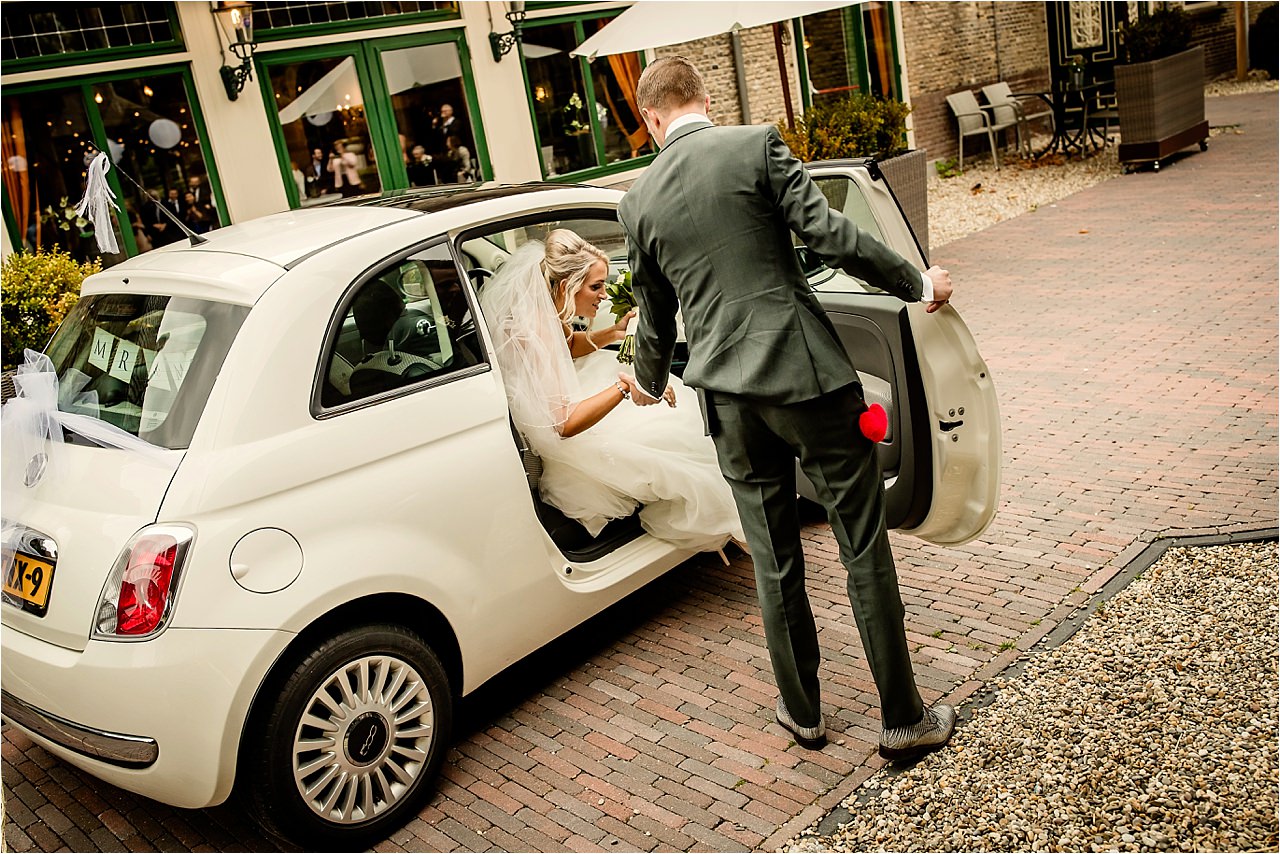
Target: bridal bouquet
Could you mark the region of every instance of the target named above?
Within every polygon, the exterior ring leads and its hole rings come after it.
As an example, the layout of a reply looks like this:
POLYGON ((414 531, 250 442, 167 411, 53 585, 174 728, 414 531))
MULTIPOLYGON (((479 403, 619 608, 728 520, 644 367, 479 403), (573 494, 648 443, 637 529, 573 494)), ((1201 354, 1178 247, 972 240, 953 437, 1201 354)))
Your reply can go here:
MULTIPOLYGON (((605 289, 611 303, 611 312, 617 321, 621 320, 627 313, 637 307, 632 287, 630 270, 624 270, 614 283, 605 289)), ((629 364, 633 363, 635 346, 634 335, 638 317, 633 317, 628 325, 624 339, 621 343, 617 359, 620 363, 629 364)))

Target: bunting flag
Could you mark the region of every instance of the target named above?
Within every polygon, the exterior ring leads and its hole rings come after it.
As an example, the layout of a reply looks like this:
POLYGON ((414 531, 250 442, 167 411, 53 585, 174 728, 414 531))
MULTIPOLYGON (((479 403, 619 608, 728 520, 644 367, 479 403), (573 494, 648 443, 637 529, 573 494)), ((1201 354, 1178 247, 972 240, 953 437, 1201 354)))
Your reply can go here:
POLYGON ((110 209, 120 210, 106 177, 107 172, 110 168, 110 159, 107 153, 100 151, 88 166, 85 194, 76 207, 76 215, 87 218, 93 223, 95 238, 100 252, 114 254, 119 252, 110 209))

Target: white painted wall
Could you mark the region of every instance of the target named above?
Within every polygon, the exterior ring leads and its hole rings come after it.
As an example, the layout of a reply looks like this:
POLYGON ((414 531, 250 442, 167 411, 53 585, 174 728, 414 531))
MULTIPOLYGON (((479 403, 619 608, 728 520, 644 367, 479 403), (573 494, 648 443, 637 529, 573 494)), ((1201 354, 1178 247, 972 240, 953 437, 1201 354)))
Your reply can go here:
POLYGON ((266 111, 257 77, 247 83, 235 102, 228 100, 219 72, 223 62, 219 49, 221 38, 208 4, 201 2, 176 3, 180 25, 188 50, 196 92, 209 138, 207 151, 214 158, 232 222, 241 221, 287 209, 288 203, 269 128, 266 111))

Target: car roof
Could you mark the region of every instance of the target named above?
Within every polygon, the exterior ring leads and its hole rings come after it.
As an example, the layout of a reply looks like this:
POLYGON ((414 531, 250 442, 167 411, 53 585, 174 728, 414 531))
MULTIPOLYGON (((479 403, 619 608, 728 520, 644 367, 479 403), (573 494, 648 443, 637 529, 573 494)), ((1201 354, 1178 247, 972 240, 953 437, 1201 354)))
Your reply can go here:
MULTIPOLYGON (((476 220, 492 214, 500 216, 525 207, 538 207, 580 200, 585 190, 595 197, 602 188, 580 185, 539 182, 516 185, 481 185, 396 191, 272 214, 208 232, 194 245, 187 239, 133 257, 85 280, 85 292, 123 292, 156 287, 169 276, 176 287, 179 280, 212 298, 251 305, 272 282, 289 269, 327 249, 390 226, 427 217, 438 219, 441 230, 465 226, 471 217, 462 209, 480 205, 492 210, 476 213, 476 220)), ((166 286, 166 290, 186 289, 166 286)))
POLYGON ((458 209, 466 206, 539 194, 560 196, 576 190, 600 188, 545 182, 533 182, 519 185, 466 185, 459 187, 395 190, 380 194, 353 198, 336 203, 280 212, 211 231, 196 246, 185 240, 158 249, 161 253, 180 251, 227 252, 259 259, 287 269, 304 259, 329 247, 377 229, 416 217, 458 209))

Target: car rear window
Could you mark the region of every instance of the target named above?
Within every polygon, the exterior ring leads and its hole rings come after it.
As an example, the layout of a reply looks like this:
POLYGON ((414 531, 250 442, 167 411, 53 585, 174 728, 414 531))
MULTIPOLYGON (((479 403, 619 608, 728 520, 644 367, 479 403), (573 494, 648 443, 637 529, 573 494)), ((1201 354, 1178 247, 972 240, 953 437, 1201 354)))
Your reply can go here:
POLYGON ((248 311, 247 307, 189 298, 157 295, 107 294, 82 297, 58 329, 47 350, 59 379, 59 409, 103 420, 157 446, 173 449, 187 448, 222 363, 248 311))

